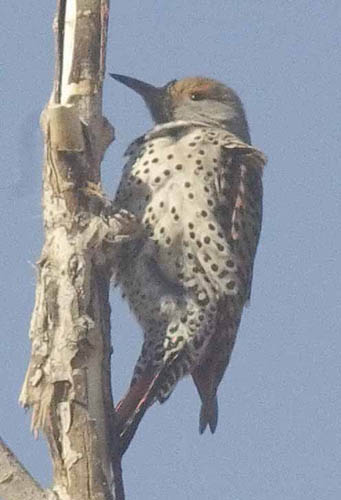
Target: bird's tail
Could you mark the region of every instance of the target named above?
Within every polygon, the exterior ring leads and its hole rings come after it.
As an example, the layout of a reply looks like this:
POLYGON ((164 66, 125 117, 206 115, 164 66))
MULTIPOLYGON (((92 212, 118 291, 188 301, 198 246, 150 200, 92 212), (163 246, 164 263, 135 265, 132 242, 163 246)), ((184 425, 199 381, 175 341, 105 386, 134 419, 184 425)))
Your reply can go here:
POLYGON ((128 392, 125 396, 118 404, 116 408, 117 421, 119 430, 121 454, 125 452, 134 436, 139 424, 148 408, 158 399, 162 403, 167 400, 175 386, 177 381, 180 377, 181 371, 172 370, 173 363, 181 356, 186 357, 185 353, 180 354, 175 351, 167 360, 163 366, 158 369, 154 368, 148 364, 143 372, 131 386, 128 392))
POLYGON ((159 389, 160 379, 160 372, 151 376, 144 375, 134 384, 130 388, 128 392, 115 408, 119 435, 120 437, 120 452, 122 456, 124 454, 134 436, 139 424, 148 408, 154 401, 159 389))
POLYGON ((212 434, 215 432, 217 426, 218 420, 218 405, 217 396, 215 395, 211 398, 203 400, 200 412, 199 425, 199 431, 201 435, 204 432, 207 426, 208 425, 212 434))
POLYGON ((202 403, 199 420, 199 431, 201 435, 209 425, 212 434, 215 432, 218 420, 218 404, 216 392, 216 388, 214 386, 213 381, 209 376, 205 363, 203 366, 198 366, 192 373, 192 377, 198 391, 202 403))

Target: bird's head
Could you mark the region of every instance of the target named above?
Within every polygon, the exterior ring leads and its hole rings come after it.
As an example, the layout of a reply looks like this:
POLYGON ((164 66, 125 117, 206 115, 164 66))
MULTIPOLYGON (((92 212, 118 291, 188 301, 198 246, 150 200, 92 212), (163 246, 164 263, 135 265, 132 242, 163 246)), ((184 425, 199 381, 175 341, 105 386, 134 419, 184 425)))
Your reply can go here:
POLYGON ((250 144, 250 139, 246 117, 241 101, 235 92, 230 88, 215 80, 202 77, 190 77, 179 80, 173 80, 160 88, 133 78, 116 74, 109 75, 129 87, 142 96, 154 120, 157 124, 169 122, 174 120, 197 121, 226 128, 230 132, 236 135, 244 141, 250 144))

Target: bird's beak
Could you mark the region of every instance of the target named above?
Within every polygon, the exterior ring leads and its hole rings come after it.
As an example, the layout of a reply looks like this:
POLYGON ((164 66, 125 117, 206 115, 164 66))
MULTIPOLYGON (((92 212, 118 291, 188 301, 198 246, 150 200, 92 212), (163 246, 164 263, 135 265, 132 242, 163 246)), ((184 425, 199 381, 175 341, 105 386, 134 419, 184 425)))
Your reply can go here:
POLYGON ((164 123, 171 120, 172 117, 169 103, 170 101, 167 97, 168 86, 175 82, 173 81, 162 87, 157 87, 137 79, 122 75, 109 73, 111 77, 132 89, 140 95, 144 100, 156 124, 157 123, 164 123))
POLYGON ((137 79, 130 77, 118 74, 108 73, 111 77, 127 86, 132 89, 140 95, 145 100, 146 104, 150 106, 154 102, 159 98, 160 98, 163 93, 164 89, 163 87, 159 88, 147 83, 137 79))

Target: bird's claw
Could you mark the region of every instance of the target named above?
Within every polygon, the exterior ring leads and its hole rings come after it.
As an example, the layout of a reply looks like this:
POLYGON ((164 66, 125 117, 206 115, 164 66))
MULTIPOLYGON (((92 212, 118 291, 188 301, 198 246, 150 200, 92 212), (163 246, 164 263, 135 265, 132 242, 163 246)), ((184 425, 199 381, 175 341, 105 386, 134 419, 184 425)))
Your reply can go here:
POLYGON ((121 209, 111 215, 111 219, 115 221, 118 226, 118 230, 115 236, 115 241, 123 241, 127 239, 131 239, 133 237, 137 237, 142 231, 142 227, 134 215, 126 210, 121 209))

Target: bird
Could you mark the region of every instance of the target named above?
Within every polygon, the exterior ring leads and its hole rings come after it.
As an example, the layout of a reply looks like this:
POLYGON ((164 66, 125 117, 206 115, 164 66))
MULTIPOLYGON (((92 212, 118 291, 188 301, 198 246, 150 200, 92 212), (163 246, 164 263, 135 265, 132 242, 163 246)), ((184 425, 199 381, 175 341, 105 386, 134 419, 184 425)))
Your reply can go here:
POLYGON ((116 280, 143 330, 144 338, 141 353, 136 364, 128 392, 116 407, 121 436, 133 434, 144 412, 156 401, 162 403, 167 400, 179 380, 188 375, 192 377, 201 401, 198 432, 203 433, 207 426, 213 434, 216 430, 218 418, 217 390, 229 363, 244 307, 250 300, 254 261, 262 224, 262 173, 267 160, 263 153, 251 145, 248 123, 242 103, 235 91, 217 80, 204 77, 187 77, 158 87, 132 77, 110 73, 111 77, 133 90, 142 97, 155 123, 154 127, 132 142, 125 153, 127 159, 115 198, 115 206, 133 214, 143 228, 137 238, 123 243, 118 253, 116 280))

